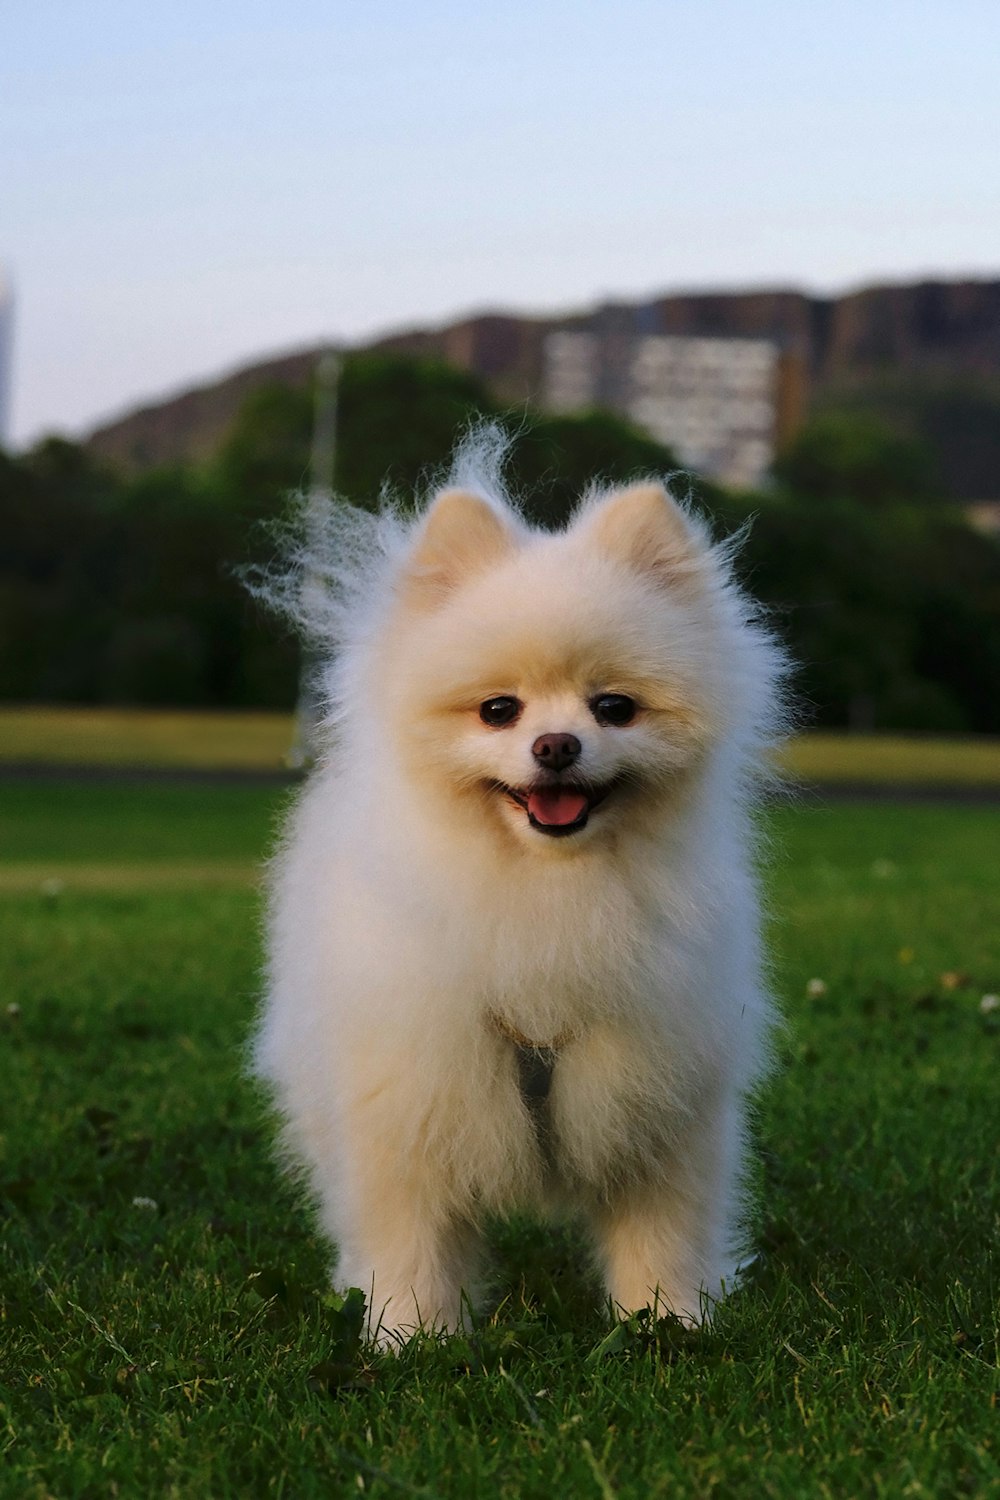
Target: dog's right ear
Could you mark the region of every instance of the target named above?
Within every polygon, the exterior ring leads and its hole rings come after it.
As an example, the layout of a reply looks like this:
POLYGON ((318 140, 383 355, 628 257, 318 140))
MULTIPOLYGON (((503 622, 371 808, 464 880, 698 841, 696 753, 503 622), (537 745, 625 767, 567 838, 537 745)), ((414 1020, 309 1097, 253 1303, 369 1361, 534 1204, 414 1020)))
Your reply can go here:
POLYGON ((512 528, 489 502, 474 493, 452 489, 441 492, 434 500, 417 533, 412 549, 403 569, 402 585, 407 597, 416 604, 431 608, 442 601, 462 583, 498 562, 516 548, 516 535, 512 528))
POLYGON ((608 554, 661 584, 679 587, 699 587, 703 581, 706 545, 697 524, 690 519, 659 482, 639 482, 612 493, 583 512, 577 526, 608 554))

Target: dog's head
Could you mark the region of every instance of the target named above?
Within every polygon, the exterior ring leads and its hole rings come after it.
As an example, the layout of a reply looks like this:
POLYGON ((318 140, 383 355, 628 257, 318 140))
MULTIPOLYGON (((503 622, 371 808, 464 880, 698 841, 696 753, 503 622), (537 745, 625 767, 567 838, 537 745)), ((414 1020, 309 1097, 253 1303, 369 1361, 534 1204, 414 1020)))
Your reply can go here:
POLYGON ((567 530, 556 535, 529 530, 512 511, 456 489, 439 495, 420 524, 397 577, 395 603, 380 653, 390 735, 418 795, 433 800, 436 808, 459 807, 536 849, 578 849, 617 832, 650 826, 688 772, 723 732, 735 704, 718 579, 702 529, 656 484, 641 484, 587 503, 567 530))

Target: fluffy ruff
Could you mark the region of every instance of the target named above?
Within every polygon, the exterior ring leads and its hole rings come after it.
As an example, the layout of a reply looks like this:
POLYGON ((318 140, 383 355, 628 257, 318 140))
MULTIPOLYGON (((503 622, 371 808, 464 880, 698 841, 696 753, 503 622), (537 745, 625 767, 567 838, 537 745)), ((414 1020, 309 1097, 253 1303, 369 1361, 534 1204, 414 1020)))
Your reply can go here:
MULTIPOLYGON (((454 1330, 477 1289, 483 1219, 515 1209, 577 1215, 591 1236, 611 1304, 622 1313, 652 1305, 696 1324, 733 1283, 741 1255, 746 1099, 766 1068, 770 1005, 763 982, 749 805, 762 750, 776 729, 780 655, 732 581, 727 552, 656 482, 588 497, 564 533, 530 529, 488 474, 463 474, 413 521, 331 512, 328 555, 305 558, 313 627, 334 647, 328 672, 332 748, 300 797, 271 870, 268 992, 255 1057, 284 1117, 287 1152, 305 1171, 338 1254, 336 1284, 366 1291, 372 1338, 391 1345, 422 1329, 454 1330), (519 1042, 552 1050, 544 1132, 519 1080, 519 1042)), ((297 612, 305 595, 301 573, 284 587, 297 612)))

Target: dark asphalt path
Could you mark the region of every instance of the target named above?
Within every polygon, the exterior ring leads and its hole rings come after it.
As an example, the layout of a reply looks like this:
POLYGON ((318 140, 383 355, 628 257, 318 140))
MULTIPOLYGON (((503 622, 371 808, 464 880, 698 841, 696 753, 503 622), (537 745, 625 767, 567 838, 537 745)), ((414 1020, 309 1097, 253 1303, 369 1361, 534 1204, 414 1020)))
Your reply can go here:
MULTIPOLYGON (((0 781, 13 782, 67 781, 81 783, 134 785, 171 783, 201 785, 290 786, 303 779, 302 774, 284 769, 266 770, 172 768, 157 767, 72 765, 0 762, 0 781)), ((788 784, 787 797, 779 794, 775 800, 807 806, 815 802, 879 802, 883 803, 936 802, 984 805, 1000 803, 1000 785, 885 784, 873 782, 849 782, 826 783, 798 782, 788 784)))

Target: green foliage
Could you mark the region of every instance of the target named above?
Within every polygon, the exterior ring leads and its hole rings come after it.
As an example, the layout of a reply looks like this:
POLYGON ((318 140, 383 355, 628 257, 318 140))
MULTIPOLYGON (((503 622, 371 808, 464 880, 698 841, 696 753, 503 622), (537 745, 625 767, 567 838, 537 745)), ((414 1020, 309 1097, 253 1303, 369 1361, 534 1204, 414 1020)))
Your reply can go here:
MULTIPOLYGON (((20 460, 0 455, 0 495, 5 531, 0 571, 0 698, 13 701, 291 707, 298 683, 297 647, 285 630, 247 597, 234 575, 239 564, 268 560, 273 546, 264 523, 281 512, 288 494, 308 484, 315 395, 309 390, 270 386, 251 394, 214 462, 201 469, 151 471, 131 480, 109 473, 73 444, 53 439, 20 460)), ((875 418, 846 408, 817 415, 779 462, 780 487, 764 497, 739 497, 698 482, 696 494, 722 534, 755 517, 739 566, 801 668, 795 681, 809 721, 830 726, 1000 732, 1000 547, 964 527, 947 506, 923 504, 934 491, 922 445, 875 418)), ((499 412, 477 378, 434 362, 373 353, 345 360, 339 391, 335 487, 355 504, 374 505, 384 483, 400 498, 421 494, 443 472, 458 438, 480 417, 503 420, 514 434, 507 478, 529 515, 543 525, 558 526, 593 481, 619 482, 675 468, 674 455, 610 413, 554 417, 499 412)))
POLYGON ((375 504, 384 484, 405 499, 419 493, 431 478, 445 469, 457 440, 473 420, 494 410, 486 388, 476 377, 443 364, 391 355, 361 355, 346 359, 339 388, 335 489, 354 503, 368 508, 375 504))
POLYGON ((8 699, 59 698, 76 694, 85 702, 99 694, 100 646, 112 624, 117 565, 116 530, 122 487, 70 444, 51 440, 21 462, 0 454, 0 509, 4 538, 0 554, 0 696, 8 699))
POLYGON ((95 461, 87 451, 71 441, 54 436, 43 439, 24 459, 22 465, 24 477, 39 495, 58 496, 66 507, 85 514, 113 513, 122 503, 126 490, 115 472, 100 461, 95 461))
POLYGON ((862 729, 1000 732, 1000 702, 990 686, 1000 668, 1000 544, 972 531, 946 507, 872 509, 840 499, 809 506, 789 496, 722 497, 714 507, 726 530, 751 522, 736 567, 786 643, 796 668, 794 685, 808 723, 862 729))
POLYGON ((216 477, 187 470, 149 472, 129 482, 107 473, 83 451, 66 444, 49 443, 20 462, 0 455, 0 493, 6 533, 0 571, 0 697, 13 701, 244 705, 260 702, 287 708, 295 700, 296 650, 252 604, 232 573, 232 561, 245 555, 253 514, 252 503, 232 502, 216 477))
POLYGON ((959 378, 928 374, 919 377, 884 374, 832 389, 824 396, 821 410, 845 414, 852 419, 875 416, 894 431, 918 440, 933 456, 933 473, 942 493, 957 501, 1000 499, 1000 383, 995 379, 968 377, 959 378))
MULTIPOLYGON (((0 495, 6 531, 0 583, 0 698, 10 700, 291 707, 298 683, 297 648, 277 622, 263 617, 234 576, 237 565, 267 558, 274 544, 258 523, 280 515, 289 494, 308 486, 315 397, 311 390, 272 386, 251 393, 215 460, 203 469, 153 470, 130 480, 108 473, 81 448, 54 438, 19 461, 0 454, 0 495)), ((446 366, 389 355, 365 355, 346 360, 339 386, 336 486, 353 503, 374 505, 385 483, 403 498, 414 494, 444 470, 457 440, 475 419, 497 413, 480 381, 446 366)), ((670 467, 670 455, 613 418, 596 415, 582 420, 527 423, 515 480, 544 493, 544 519, 558 520, 595 471, 626 478, 637 469, 670 467)))
POLYGON ((273 514, 278 498, 307 486, 309 479, 309 459, 314 416, 314 401, 311 391, 277 384, 260 388, 247 397, 214 465, 214 476, 222 497, 244 517, 264 517, 273 514))
POLYGON ((874 415, 834 410, 809 419, 774 464, 775 477, 795 495, 816 502, 852 500, 866 506, 915 503, 932 499, 939 493, 931 450, 918 439, 899 434, 874 415))
MULTIPOLYGON (((355 505, 374 506, 384 485, 405 498, 419 492, 429 477, 446 466, 457 439, 474 418, 494 409, 485 388, 476 378, 442 364, 389 355, 359 355, 346 358, 337 381, 335 488, 355 505)), ((213 468, 214 478, 229 504, 244 515, 273 516, 288 495, 309 488, 312 433, 315 416, 315 391, 275 385, 258 389, 245 402, 213 468)))
POLYGON ((262 852, 278 794, 233 787, 60 787, 44 852, 21 809, 23 786, 0 787, 7 862, 52 857, 122 859, 117 885, 105 893, 28 891, 0 898, 0 1037, 5 1060, 0 1105, 0 1490, 13 1495, 311 1496, 421 1494, 445 1500, 548 1500, 552 1496, 707 1496, 992 1495, 1000 1485, 996 1398, 998 1372, 996 1079, 1000 1026, 979 998, 1000 988, 998 809, 937 806, 791 806, 772 813, 775 982, 788 1016, 777 1074, 760 1104, 759 1263, 701 1335, 645 1316, 608 1328, 576 1227, 495 1226, 491 1299, 462 1337, 416 1339, 397 1356, 371 1353, 359 1344, 360 1298, 329 1293, 327 1249, 302 1198, 275 1168, 272 1121, 243 1070, 257 981, 257 898, 245 889, 150 891, 130 880, 128 860, 146 851, 196 862, 222 850, 251 859, 262 852))
POLYGON ((510 478, 514 492, 522 498, 527 513, 536 523, 555 528, 564 524, 578 500, 595 484, 624 482, 648 475, 662 476, 678 467, 673 454, 612 413, 596 411, 582 415, 533 418, 517 437, 510 459, 510 478))

